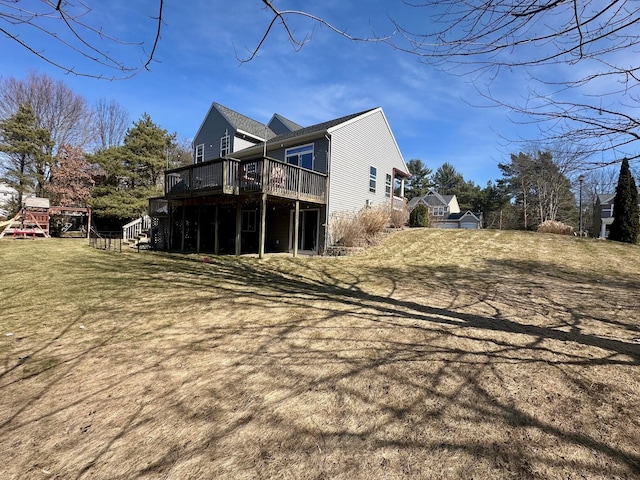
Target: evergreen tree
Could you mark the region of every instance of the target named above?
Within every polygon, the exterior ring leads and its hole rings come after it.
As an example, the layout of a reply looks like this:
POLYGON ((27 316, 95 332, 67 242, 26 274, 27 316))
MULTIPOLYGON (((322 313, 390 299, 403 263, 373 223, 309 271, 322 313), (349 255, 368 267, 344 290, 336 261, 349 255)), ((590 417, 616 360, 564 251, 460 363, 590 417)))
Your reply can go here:
POLYGON ((429 215, 427 207, 422 204, 419 204, 414 208, 410 214, 409 219, 409 225, 413 227, 429 227, 429 215))
POLYGON ((2 180, 10 186, 16 189, 18 193, 18 207, 22 206, 22 200, 25 193, 34 192, 38 195, 42 195, 45 180, 46 166, 50 163, 48 154, 44 153, 50 151, 53 144, 49 130, 37 127, 34 112, 28 104, 21 104, 18 108, 17 112, 6 120, 0 122, 0 151, 5 154, 2 158, 3 175, 2 180))
POLYGON ((517 155, 511 155, 511 162, 507 164, 498 164, 504 178, 499 181, 500 186, 506 188, 516 201, 521 213, 522 225, 523 229, 531 229, 543 222, 549 220, 571 223, 577 218, 577 212, 575 198, 571 189, 571 184, 552 157, 551 152, 538 152, 536 157, 522 152, 517 155))
POLYGON ((148 198, 162 196, 162 186, 163 174, 167 164, 169 151, 175 148, 175 134, 170 134, 152 121, 149 115, 145 113, 126 133, 123 146, 112 147, 98 152, 93 159, 106 171, 106 180, 94 188, 92 193, 91 206, 98 217, 110 217, 123 220, 138 217, 148 209, 148 198))
POLYGON ((437 169, 433 177, 433 182, 438 193, 442 195, 452 195, 463 188, 464 180, 463 176, 449 163, 445 162, 437 169))
POLYGON ((628 160, 625 157, 622 161, 614 202, 613 211, 614 219, 610 229, 609 239, 622 242, 633 243, 637 243, 640 227, 638 196, 638 191, 633 177, 629 168, 628 160))
POLYGON ((405 196, 409 201, 411 198, 424 196, 431 185, 431 180, 430 176, 433 171, 425 166, 421 159, 412 159, 407 163, 407 167, 411 175, 405 187, 405 196))

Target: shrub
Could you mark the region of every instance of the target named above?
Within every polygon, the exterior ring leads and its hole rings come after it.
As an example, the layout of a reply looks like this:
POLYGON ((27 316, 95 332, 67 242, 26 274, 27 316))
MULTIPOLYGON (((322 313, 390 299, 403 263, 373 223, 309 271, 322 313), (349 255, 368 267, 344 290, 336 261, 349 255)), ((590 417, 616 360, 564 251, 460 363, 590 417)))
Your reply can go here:
POLYGON ((425 205, 419 204, 412 211, 409 217, 409 225, 413 227, 429 227, 429 219, 428 210, 425 205))
POLYGON ((409 218, 409 214, 405 204, 400 208, 394 208, 390 209, 389 216, 390 225, 395 228, 400 228, 404 227, 407 223, 409 218))
POLYGON ((373 244, 388 225, 390 220, 390 216, 389 209, 385 207, 374 207, 372 208, 364 208, 354 215, 344 214, 337 214, 332 217, 330 221, 329 231, 330 243, 334 245, 339 245, 347 247, 361 247, 373 244))
POLYGON ((339 245, 347 247, 356 247, 364 245, 364 232, 361 224, 356 221, 356 216, 341 214, 336 214, 330 219, 329 230, 329 240, 332 245, 339 245))
POLYGON ((369 243, 389 225, 390 217, 388 208, 384 207, 371 207, 362 209, 357 215, 357 220, 361 223, 365 236, 365 240, 369 243))
POLYGON ((547 220, 538 226, 537 232, 542 233, 548 233, 566 235, 573 235, 574 231, 573 227, 570 226, 558 221, 547 220))

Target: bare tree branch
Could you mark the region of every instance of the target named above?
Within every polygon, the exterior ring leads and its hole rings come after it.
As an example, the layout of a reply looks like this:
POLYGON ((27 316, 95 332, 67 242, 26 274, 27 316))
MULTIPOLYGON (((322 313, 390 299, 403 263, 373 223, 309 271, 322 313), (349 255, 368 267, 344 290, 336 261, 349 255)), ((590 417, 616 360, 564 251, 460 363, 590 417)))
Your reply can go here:
POLYGON ((77 0, 72 3, 66 0, 30 2, 29 8, 14 0, 0 0, 0 25, 5 22, 6 26, 0 26, 0 33, 21 46, 45 62, 67 73, 79 76, 111 80, 131 78, 143 70, 148 70, 154 58, 162 29, 164 0, 158 0, 158 15, 151 18, 157 22, 150 53, 144 53, 144 41, 130 42, 110 35, 104 31, 102 27, 96 27, 92 23, 97 23, 95 14, 91 8, 81 0, 77 0), (53 54, 37 46, 29 32, 31 28, 65 47, 67 51, 76 54, 78 60, 85 59, 103 69, 117 72, 112 75, 102 72, 96 73, 92 67, 78 67, 67 53, 63 59, 57 59, 53 54), (143 56, 141 64, 127 64, 117 58, 115 53, 109 53, 120 48, 140 47, 143 56))
POLYGON ((310 39, 310 34, 305 35, 302 39, 297 39, 287 23, 289 17, 302 17, 312 21, 312 23, 329 28, 332 32, 339 35, 350 41, 359 42, 378 42, 380 43, 389 42, 395 33, 382 37, 374 36, 366 38, 353 36, 347 33, 346 30, 341 30, 325 20, 317 16, 304 11, 296 10, 277 10, 273 4, 273 0, 261 0, 264 4, 266 9, 270 11, 273 16, 269 24, 266 28, 256 47, 251 50, 249 56, 245 58, 240 58, 237 54, 236 56, 241 63, 246 63, 252 61, 256 56, 272 31, 275 24, 280 22, 287 35, 289 41, 293 46, 295 51, 299 51, 310 39))

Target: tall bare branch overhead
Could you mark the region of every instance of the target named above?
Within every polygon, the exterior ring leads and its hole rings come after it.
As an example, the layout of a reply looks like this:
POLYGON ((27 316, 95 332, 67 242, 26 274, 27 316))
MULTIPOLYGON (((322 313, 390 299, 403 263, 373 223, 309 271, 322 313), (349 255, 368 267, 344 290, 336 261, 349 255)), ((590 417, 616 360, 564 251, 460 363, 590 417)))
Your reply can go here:
MULTIPOLYGON (((163 16, 164 0, 157 0, 156 12, 144 12, 155 27, 150 27, 150 37, 129 40, 110 34, 108 25, 104 25, 104 19, 82 0, 43 0, 27 2, 16 0, 0 0, 0 34, 24 47, 27 51, 49 64, 69 74, 111 80, 129 78, 144 70, 148 70, 154 59, 164 21, 163 16), (120 55, 123 49, 137 51, 137 58, 131 61, 125 60, 130 54, 120 55), (41 44, 34 41, 34 36, 42 36, 47 40, 41 44), (63 47, 63 53, 58 55, 52 45, 63 47), (152 45, 147 50, 144 45, 152 45), (88 66, 78 67, 78 63, 88 66)), ((132 2, 131 11, 137 8, 132 2)))

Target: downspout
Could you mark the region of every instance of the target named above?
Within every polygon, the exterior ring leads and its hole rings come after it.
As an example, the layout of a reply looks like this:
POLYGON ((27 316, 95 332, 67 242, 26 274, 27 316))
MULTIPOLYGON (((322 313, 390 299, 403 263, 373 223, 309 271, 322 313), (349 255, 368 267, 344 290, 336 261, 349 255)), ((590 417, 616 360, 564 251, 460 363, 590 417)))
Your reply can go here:
POLYGON ((324 254, 325 256, 328 246, 328 240, 329 218, 329 205, 330 183, 331 159, 331 137, 327 134, 325 134, 325 138, 326 138, 328 142, 327 157, 327 177, 326 192, 325 215, 324 250, 324 254))

